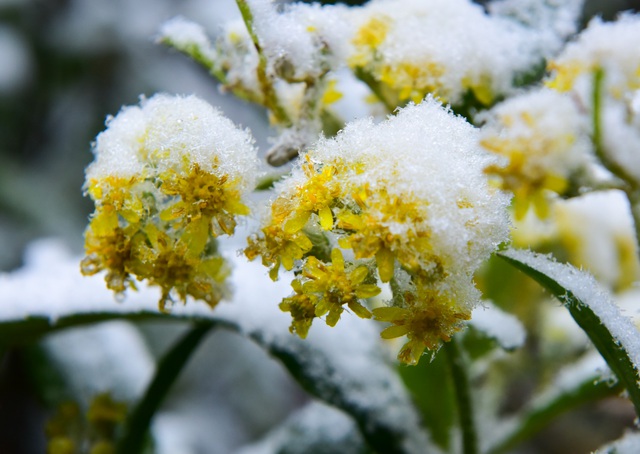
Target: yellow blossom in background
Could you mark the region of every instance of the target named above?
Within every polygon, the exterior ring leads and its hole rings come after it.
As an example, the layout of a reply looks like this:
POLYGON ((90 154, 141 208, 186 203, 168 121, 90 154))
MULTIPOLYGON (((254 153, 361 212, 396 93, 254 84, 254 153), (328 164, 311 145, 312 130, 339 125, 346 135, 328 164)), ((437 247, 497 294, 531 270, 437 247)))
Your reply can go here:
POLYGON ((622 14, 620 18, 613 22, 604 22, 598 18, 592 19, 587 26, 573 42, 569 43, 566 47, 548 66, 549 74, 547 86, 555 90, 567 93, 575 99, 591 122, 597 121, 598 127, 593 133, 599 157, 610 170, 615 167, 619 170, 613 171, 635 187, 640 186, 640 161, 637 157, 640 153, 640 130, 640 46, 630 44, 640 41, 640 20, 636 14, 622 14), (598 102, 594 104, 597 89, 598 102))
POLYGON ((229 292, 224 282, 230 271, 223 257, 217 253, 215 237, 234 234, 237 217, 250 213, 244 196, 254 183, 257 163, 251 137, 239 129, 208 104, 194 97, 185 98, 157 95, 138 106, 125 108, 107 123, 108 129, 98 136, 94 150, 96 158, 87 170, 86 190, 97 206, 85 235, 86 256, 80 267, 86 276, 106 270, 107 287, 122 295, 127 288, 135 289, 135 280, 145 280, 163 290, 158 307, 167 311, 176 296, 184 302, 188 296, 202 300, 213 307, 229 292))
POLYGON ((546 218, 550 212, 550 203, 554 196, 562 195, 570 188, 572 179, 578 178, 587 171, 591 150, 588 125, 588 119, 581 115, 579 107, 571 97, 550 90, 542 89, 511 98, 480 116, 486 122, 480 143, 487 150, 501 157, 499 161, 486 167, 484 172, 496 178, 500 188, 514 195, 513 205, 515 218, 521 221, 532 206, 538 218, 546 218))

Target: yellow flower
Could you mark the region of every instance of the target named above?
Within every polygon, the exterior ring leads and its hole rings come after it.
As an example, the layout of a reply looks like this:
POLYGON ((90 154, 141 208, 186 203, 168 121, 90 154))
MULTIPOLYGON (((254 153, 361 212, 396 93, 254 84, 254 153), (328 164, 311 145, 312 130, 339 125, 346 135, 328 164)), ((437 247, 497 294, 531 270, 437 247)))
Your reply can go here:
POLYGON ((328 265, 313 257, 309 257, 301 275, 308 279, 302 286, 303 294, 319 294, 318 301, 315 310, 315 316, 321 317, 327 314, 326 323, 330 326, 335 326, 343 312, 345 303, 356 315, 362 318, 371 318, 371 313, 358 301, 379 294, 380 290, 376 285, 363 283, 370 273, 366 266, 359 266, 348 272, 345 269, 345 263, 342 253, 339 249, 333 249, 331 253, 332 264, 328 265))
POLYGON ((376 48, 385 40, 389 27, 389 19, 384 16, 380 17, 373 17, 363 26, 358 30, 353 40, 353 44, 356 46, 360 46, 372 48, 376 48))
POLYGON ((215 238, 223 234, 232 235, 235 229, 237 216, 249 214, 249 210, 242 200, 248 189, 252 187, 257 173, 257 162, 251 136, 247 131, 237 128, 217 110, 199 98, 158 95, 141 101, 140 106, 124 107, 118 115, 107 122, 107 129, 97 136, 94 148, 95 160, 86 170, 86 191, 97 207, 85 234, 86 255, 81 264, 82 274, 89 275, 106 270, 107 286, 121 295, 127 287, 135 289, 134 278, 162 288, 159 308, 164 311, 171 301, 173 292, 184 302, 189 295, 214 307, 228 291, 223 282, 229 273, 226 262, 217 252, 215 238))
POLYGON ((295 292, 294 296, 288 297, 283 299, 279 306, 283 312, 290 312, 293 320, 289 332, 297 334, 300 338, 305 339, 313 320, 317 316, 315 315, 317 300, 316 294, 305 294, 301 283, 298 279, 291 281, 291 285, 295 292))
POLYGON ((592 145, 588 133, 588 121, 570 96, 546 89, 540 89, 514 97, 495 106, 485 117, 488 121, 484 128, 484 136, 479 142, 485 149, 503 158, 486 166, 484 172, 489 175, 495 176, 501 189, 514 193, 513 203, 515 218, 519 220, 524 218, 530 206, 534 208, 537 216, 544 220, 549 214, 549 201, 554 193, 562 196, 585 168, 592 145))
MULTIPOLYGON (((352 248, 357 259, 375 257, 380 277, 383 282, 389 282, 393 276, 396 257, 403 266, 416 271, 430 252, 429 230, 421 226, 425 220, 420 204, 409 197, 401 197, 389 194, 383 189, 374 193, 366 187, 359 191, 354 191, 354 196, 361 210, 359 214, 346 210, 338 214, 338 226, 349 234, 339 241, 342 248, 352 248), (397 231, 398 224, 407 227, 402 233, 397 231)), ((422 205, 427 204, 423 200, 422 205)))
POLYGON ((459 307, 455 302, 446 296, 420 285, 415 293, 405 292, 404 297, 406 307, 383 307, 374 309, 373 314, 376 320, 393 323, 381 332, 381 337, 386 340, 407 335, 408 341, 399 352, 398 359, 404 363, 411 365, 416 365, 425 349, 436 350, 442 343, 450 340, 452 335, 461 328, 461 322, 470 319, 470 311, 459 307))
POLYGON ((332 78, 327 84, 327 86, 323 94, 321 99, 321 103, 325 106, 327 106, 336 102, 341 99, 342 99, 343 95, 340 91, 338 91, 336 87, 337 85, 337 80, 332 78))
POLYGON ((160 215, 161 219, 168 221, 180 218, 182 224, 187 225, 191 222, 204 218, 206 225, 211 225, 211 233, 214 237, 222 234, 233 235, 236 225, 235 215, 249 215, 249 209, 241 201, 241 194, 237 187, 239 182, 235 179, 230 179, 229 175, 221 174, 215 171, 216 165, 213 172, 204 171, 198 164, 191 164, 189 173, 185 175, 171 170, 165 172, 159 176, 159 180, 163 182, 160 188, 163 193, 172 196, 179 196, 179 200, 163 211, 160 215), (211 224, 212 219, 217 222, 211 224))
POLYGON ((121 227, 116 227, 110 232, 105 232, 101 229, 99 235, 90 225, 85 235, 85 246, 86 256, 81 263, 81 273, 86 276, 95 274, 103 270, 108 270, 105 280, 108 288, 120 294, 126 290, 127 286, 135 288, 135 285, 129 274, 128 265, 131 255, 131 243, 130 238, 121 227))
POLYGON ((441 77, 445 74, 445 70, 439 63, 426 61, 418 63, 408 62, 403 62, 391 65, 384 65, 378 72, 377 77, 381 81, 397 92, 400 101, 405 101, 410 100, 417 104, 421 102, 429 92, 445 103, 447 94, 442 91, 443 85, 440 81, 441 77))
MULTIPOLYGON (((524 140, 521 142, 517 140, 505 141, 498 138, 484 139, 481 144, 489 150, 507 157, 509 163, 505 166, 494 164, 485 167, 485 173, 496 176, 500 178, 500 188, 512 192, 514 196, 513 204, 515 218, 519 220, 523 219, 532 204, 537 216, 542 219, 547 218, 549 214, 549 205, 547 191, 563 194, 569 186, 569 182, 567 178, 553 171, 542 166, 536 166, 531 156, 526 156, 524 151, 532 143, 524 140)), ((554 144, 549 144, 547 150, 553 150, 554 144)), ((567 137, 566 142, 570 143, 571 138, 567 137)))
MULTIPOLYGON (((307 154, 307 162, 302 165, 302 169, 308 180, 296 187, 295 200, 296 204, 292 215, 285 221, 284 230, 288 233, 292 234, 304 228, 311 215, 315 213, 319 218, 321 227, 325 230, 331 230, 334 222, 333 214, 331 208, 334 202, 341 194, 341 189, 337 181, 336 175, 338 171, 337 165, 326 165, 322 167, 321 171, 317 171, 312 161, 307 154)), ((290 213, 290 203, 276 201, 273 206, 274 219, 278 222, 290 213)))
POLYGON ((312 249, 313 245, 309 239, 303 232, 287 233, 281 226, 275 225, 270 225, 262 229, 263 237, 252 236, 248 238, 248 245, 244 252, 246 256, 249 260, 254 260, 258 255, 262 256, 262 265, 271 267, 269 274, 272 280, 276 281, 281 263, 287 271, 293 268, 295 260, 300 260, 308 252, 312 249))
POLYGON ((152 223, 144 230, 145 236, 139 235, 135 238, 134 253, 132 260, 129 266, 134 274, 140 279, 148 279, 151 285, 156 285, 162 288, 162 295, 159 304, 160 311, 166 311, 173 301, 170 293, 175 290, 182 301, 186 302, 187 295, 204 301, 212 307, 216 306, 228 289, 222 284, 231 272, 222 256, 203 257, 190 254, 188 245, 178 239, 173 238, 163 231, 159 229, 152 223))

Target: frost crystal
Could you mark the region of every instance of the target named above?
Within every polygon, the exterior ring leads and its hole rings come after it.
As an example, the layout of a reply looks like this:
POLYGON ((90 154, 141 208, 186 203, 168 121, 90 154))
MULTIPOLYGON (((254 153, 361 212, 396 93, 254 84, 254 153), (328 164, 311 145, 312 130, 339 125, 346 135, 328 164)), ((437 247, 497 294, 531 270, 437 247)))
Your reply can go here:
POLYGON ((490 188, 482 169, 493 161, 478 147, 478 131, 462 119, 453 115, 431 97, 419 105, 411 105, 379 125, 369 119, 352 122, 335 138, 321 140, 303 155, 300 165, 293 170, 292 175, 277 186, 277 196, 260 235, 252 236, 246 252, 249 259, 261 255, 264 264, 271 267, 271 277, 276 280, 280 264, 289 271, 295 267, 302 272, 292 284, 296 294, 282 301, 281 308, 291 313, 293 320, 291 330, 304 338, 314 318, 327 314, 326 323, 332 326, 336 324, 345 306, 362 318, 372 317, 362 300, 380 293, 376 278, 395 287, 394 307, 373 310, 377 318, 397 324, 383 332, 383 337, 396 337, 408 334, 411 341, 401 354, 403 361, 415 363, 425 348, 437 348, 442 340, 448 340, 478 302, 478 293, 472 282, 472 275, 499 243, 506 240, 508 231, 506 212, 507 197, 490 188))

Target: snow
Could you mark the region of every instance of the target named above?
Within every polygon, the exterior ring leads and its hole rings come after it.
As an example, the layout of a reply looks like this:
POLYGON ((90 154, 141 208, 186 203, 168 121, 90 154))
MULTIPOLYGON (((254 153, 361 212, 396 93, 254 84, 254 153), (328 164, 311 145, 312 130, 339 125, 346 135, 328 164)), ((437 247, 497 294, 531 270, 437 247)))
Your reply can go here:
POLYGON ((195 96, 173 96, 165 94, 157 94, 148 99, 142 98, 139 106, 125 106, 117 116, 107 121, 107 129, 98 135, 94 148, 96 159, 86 170, 87 180, 111 176, 128 177, 142 174, 144 170, 160 173, 164 170, 181 168, 185 159, 200 166, 209 172, 215 164, 219 173, 228 175, 232 179, 238 179, 242 189, 251 190, 257 176, 257 154, 250 131, 238 128, 217 109, 195 96))
POLYGON ((622 191, 615 190, 599 191, 557 202, 554 207, 554 215, 559 237, 569 253, 572 263, 587 269, 597 278, 598 282, 618 291, 630 287, 640 276, 640 265, 638 261, 638 251, 633 222, 627 197, 622 191))
POLYGON ((472 317, 468 324, 474 328, 482 332, 489 337, 496 340, 500 346, 506 350, 513 350, 523 346, 526 338, 526 332, 524 327, 520 321, 513 315, 505 312, 487 301, 483 301, 482 305, 476 308, 472 313, 472 317))
POLYGON ((426 2, 419 0, 380 0, 369 2, 359 10, 354 11, 355 30, 359 30, 376 19, 386 24, 387 30, 380 45, 369 56, 366 49, 357 49, 353 58, 360 62, 366 60, 368 69, 372 70, 378 80, 383 79, 384 67, 392 72, 405 65, 434 65, 440 69, 441 74, 425 76, 424 85, 434 85, 436 94, 454 105, 461 103, 464 92, 471 87, 482 87, 489 90, 492 96, 512 92, 515 75, 529 70, 545 58, 557 52, 567 36, 575 31, 581 5, 581 1, 563 1, 561 7, 544 2, 527 1, 511 2, 491 8, 487 15, 479 5, 467 0, 437 0, 426 2), (513 16, 513 11, 525 7, 527 12, 525 21, 513 16))
MULTIPOLYGON (((419 218, 386 212, 373 194, 368 202, 377 221, 408 243, 413 232, 429 232, 430 249, 424 257, 419 257, 420 251, 413 251, 425 271, 433 267, 433 256, 447 265, 446 278, 436 284, 444 292, 454 295, 461 305, 471 307, 477 303, 478 295, 470 276, 499 244, 507 239, 509 225, 507 212, 508 196, 490 188, 482 169, 494 159, 478 146, 478 130, 463 119, 456 116, 431 97, 427 97, 420 105, 411 104, 377 125, 370 117, 350 122, 335 138, 320 140, 307 151, 289 176, 276 185, 276 195, 297 204, 297 191, 309 177, 301 166, 307 158, 316 165, 333 165, 346 168, 332 177, 344 190, 345 195, 339 196, 349 204, 348 188, 367 187, 373 192, 384 188, 385 193, 403 200, 418 201, 419 218)), ((338 238, 341 233, 337 231, 328 233, 338 238)))
POLYGON ((286 452, 293 454, 304 454, 308 452, 326 452, 330 450, 347 454, 362 452, 366 446, 353 421, 342 412, 320 402, 312 401, 301 409, 290 416, 283 424, 268 434, 263 440, 238 450, 235 454, 273 454, 286 448, 286 452))
POLYGON ((207 35, 204 29, 201 25, 179 16, 164 23, 161 27, 159 34, 159 41, 167 41, 176 48, 182 50, 187 51, 191 48, 195 48, 206 58, 212 62, 217 56, 207 35))
POLYGON ((594 454, 637 454, 640 450, 640 433, 636 432, 628 431, 620 439, 599 448, 594 454))

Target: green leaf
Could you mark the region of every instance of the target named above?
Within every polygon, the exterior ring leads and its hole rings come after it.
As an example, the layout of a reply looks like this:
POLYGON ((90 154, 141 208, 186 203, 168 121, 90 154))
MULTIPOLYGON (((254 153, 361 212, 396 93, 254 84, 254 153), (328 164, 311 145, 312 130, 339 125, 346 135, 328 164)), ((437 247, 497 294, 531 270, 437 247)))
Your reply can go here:
POLYGON ((510 420, 502 421, 500 425, 502 432, 498 439, 493 441, 486 453, 491 454, 498 454, 512 451, 519 443, 528 440, 538 432, 547 426, 559 416, 581 405, 619 394, 623 388, 619 383, 611 383, 606 380, 602 380, 601 373, 597 370, 598 366, 593 364, 593 357, 587 357, 582 360, 561 370, 556 379, 545 391, 533 398, 522 412, 510 420))
POLYGON ((558 263, 550 257, 528 251, 511 249, 498 253, 499 256, 538 282, 560 300, 569 311, 574 319, 585 332, 627 391, 638 415, 640 415, 640 334, 629 318, 625 317, 598 284, 592 276, 569 265, 558 263))
POLYGON ((434 442, 447 451, 451 448, 452 428, 455 424, 456 410, 455 395, 451 378, 451 370, 444 354, 436 354, 431 361, 422 360, 416 366, 400 366, 400 374, 414 401, 420 412, 425 425, 430 431, 434 442), (435 388, 438 392, 432 392, 435 388))
POLYGON ((141 453, 148 435, 149 427, 153 416, 166 396, 168 392, 190 357, 205 336, 214 325, 214 322, 202 323, 197 324, 180 339, 165 355, 158 364, 156 372, 143 397, 128 416, 124 424, 123 432, 117 443, 116 452, 124 454, 141 453))
MULTIPOLYGON (((363 351, 359 357, 353 356, 352 363, 360 365, 357 370, 344 363, 344 357, 338 359, 317 344, 308 341, 274 342, 266 342, 258 336, 253 338, 267 349, 280 360, 303 388, 312 395, 326 403, 342 410, 354 419, 369 447, 376 452, 385 453, 437 452, 436 448, 429 443, 423 429, 420 427, 417 415, 396 373, 385 360, 380 351, 376 355, 363 351)), ((335 331, 339 330, 345 320, 341 320, 335 331)), ((336 332, 337 340, 339 345, 341 336, 336 332)), ((345 350, 350 351, 348 345, 344 344, 345 350)))

